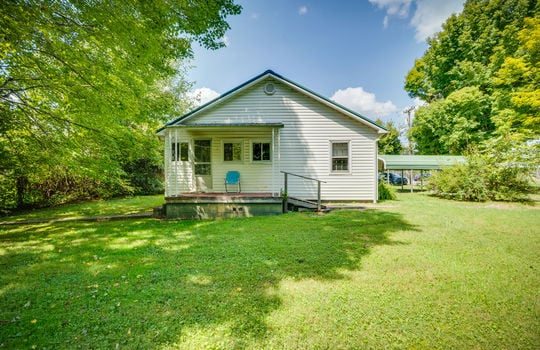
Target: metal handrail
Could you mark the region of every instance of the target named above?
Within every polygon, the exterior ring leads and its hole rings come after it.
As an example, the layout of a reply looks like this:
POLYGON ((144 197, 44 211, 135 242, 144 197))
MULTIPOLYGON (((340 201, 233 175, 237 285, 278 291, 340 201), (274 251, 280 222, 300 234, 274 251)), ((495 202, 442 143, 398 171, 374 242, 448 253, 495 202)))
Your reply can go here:
POLYGON ((292 173, 283 171, 279 171, 284 174, 284 190, 286 195, 284 197, 284 212, 287 213, 288 211, 288 175, 290 175, 306 179, 308 180, 317 181, 317 212, 321 212, 321 183, 326 183, 326 181, 324 181, 317 179, 305 176, 292 173))

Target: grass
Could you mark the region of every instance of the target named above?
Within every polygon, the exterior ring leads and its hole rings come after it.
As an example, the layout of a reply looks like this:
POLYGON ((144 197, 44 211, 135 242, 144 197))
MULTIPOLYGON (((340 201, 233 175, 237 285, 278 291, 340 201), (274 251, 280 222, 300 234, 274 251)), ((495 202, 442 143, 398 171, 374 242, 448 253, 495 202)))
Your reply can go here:
POLYGON ((540 213, 536 207, 518 204, 460 203, 432 198, 423 194, 399 193, 397 201, 390 201, 366 211, 337 211, 320 216, 308 213, 293 213, 281 216, 204 221, 160 221, 152 219, 93 223, 55 223, 0 227, 0 348, 89 348, 230 349, 239 348, 272 349, 296 348, 309 349, 404 349, 537 349, 540 345, 540 213))
POLYGON ((32 210, 20 212, 8 217, 0 217, 0 221, 18 221, 48 219, 58 219, 71 217, 76 218, 117 215, 130 214, 134 214, 152 211, 153 208, 162 205, 164 201, 163 195, 154 195, 152 196, 140 196, 121 198, 109 200, 101 200, 71 204, 50 208, 32 210))

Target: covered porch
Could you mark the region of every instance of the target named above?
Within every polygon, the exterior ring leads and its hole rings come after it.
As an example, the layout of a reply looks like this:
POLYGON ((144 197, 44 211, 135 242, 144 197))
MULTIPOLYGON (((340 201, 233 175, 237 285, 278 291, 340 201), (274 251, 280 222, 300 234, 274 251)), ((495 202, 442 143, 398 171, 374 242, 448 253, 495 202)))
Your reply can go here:
POLYGON ((165 136, 165 157, 166 161, 165 178, 165 204, 162 211, 163 216, 170 219, 208 219, 222 217, 237 217, 282 214, 280 164, 281 157, 280 130, 284 124, 254 123, 213 123, 211 124, 193 124, 168 127, 165 136), (228 172, 239 172, 240 178, 238 186, 224 185, 228 172))
POLYGON ((278 197, 281 189, 281 179, 279 171, 281 166, 280 130, 284 124, 254 123, 235 124, 229 123, 218 124, 195 124, 174 126, 168 128, 165 137, 165 165, 165 198, 173 198, 196 194, 224 194, 228 191, 225 186, 225 178, 229 171, 239 172, 242 192, 253 194, 269 194, 278 197))

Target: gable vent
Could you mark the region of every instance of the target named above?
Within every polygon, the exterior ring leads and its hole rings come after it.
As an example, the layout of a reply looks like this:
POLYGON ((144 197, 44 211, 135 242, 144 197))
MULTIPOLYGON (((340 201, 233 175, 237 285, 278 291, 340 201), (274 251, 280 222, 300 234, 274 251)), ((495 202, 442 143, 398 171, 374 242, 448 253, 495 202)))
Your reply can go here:
POLYGON ((274 84, 272 83, 268 83, 264 86, 264 90, 265 94, 269 95, 273 95, 275 93, 276 89, 274 84))

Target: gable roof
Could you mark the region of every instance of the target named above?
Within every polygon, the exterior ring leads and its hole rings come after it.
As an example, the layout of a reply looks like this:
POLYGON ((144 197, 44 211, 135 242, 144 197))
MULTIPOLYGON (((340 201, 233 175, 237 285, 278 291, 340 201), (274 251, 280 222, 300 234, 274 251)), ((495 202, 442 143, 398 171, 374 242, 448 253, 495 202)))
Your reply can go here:
POLYGON ((216 98, 198 107, 184 115, 169 122, 156 132, 160 133, 168 127, 179 123, 198 115, 208 109, 223 102, 228 99, 267 78, 271 77, 281 82, 299 92, 318 101, 339 112, 348 116, 373 129, 379 133, 386 133, 387 129, 371 120, 329 99, 324 97, 313 91, 287 78, 271 70, 267 70, 260 74, 240 85, 228 91, 216 98))

